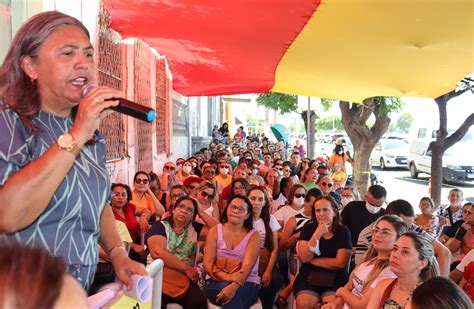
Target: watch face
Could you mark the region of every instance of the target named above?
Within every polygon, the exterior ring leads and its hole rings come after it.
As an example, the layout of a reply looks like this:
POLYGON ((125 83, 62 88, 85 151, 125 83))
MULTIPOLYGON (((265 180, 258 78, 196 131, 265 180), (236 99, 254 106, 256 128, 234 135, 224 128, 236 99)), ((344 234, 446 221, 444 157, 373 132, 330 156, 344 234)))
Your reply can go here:
POLYGON ((70 148, 74 147, 74 140, 72 136, 70 134, 66 133, 67 134, 64 134, 59 137, 57 142, 60 147, 66 149, 72 149, 70 148))

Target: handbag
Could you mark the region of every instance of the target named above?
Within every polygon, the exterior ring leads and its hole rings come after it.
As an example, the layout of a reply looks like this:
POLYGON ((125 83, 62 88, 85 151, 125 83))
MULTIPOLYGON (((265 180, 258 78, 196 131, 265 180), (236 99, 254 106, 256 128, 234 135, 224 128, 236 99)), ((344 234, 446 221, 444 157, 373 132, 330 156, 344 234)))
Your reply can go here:
POLYGON ((217 257, 214 262, 212 270, 214 274, 215 273, 221 271, 230 274, 240 271, 240 270, 242 266, 242 262, 238 260, 226 257, 221 256, 217 256, 217 257))
POLYGON ((190 281, 188 277, 184 274, 174 269, 165 266, 163 269, 162 292, 166 295, 173 298, 180 298, 187 294, 190 286, 190 281))
POLYGON ((258 271, 258 275, 261 277, 262 277, 269 263, 271 255, 271 251, 264 247, 260 249, 259 262, 258 271))

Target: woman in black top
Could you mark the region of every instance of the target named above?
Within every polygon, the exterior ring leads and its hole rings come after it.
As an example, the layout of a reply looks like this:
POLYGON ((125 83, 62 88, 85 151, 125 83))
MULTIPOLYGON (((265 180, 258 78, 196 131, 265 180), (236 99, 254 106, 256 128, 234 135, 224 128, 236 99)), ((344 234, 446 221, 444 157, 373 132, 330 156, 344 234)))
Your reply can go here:
POLYGON ((313 220, 307 223, 301 231, 300 238, 297 247, 297 254, 299 259, 303 263, 294 284, 294 293, 296 298, 297 308, 313 308, 319 303, 321 299, 326 302, 334 299, 336 290, 347 282, 348 278, 348 265, 351 253, 352 246, 350 232, 345 226, 340 224, 338 207, 335 201, 331 197, 323 196, 317 199, 314 204, 313 220))

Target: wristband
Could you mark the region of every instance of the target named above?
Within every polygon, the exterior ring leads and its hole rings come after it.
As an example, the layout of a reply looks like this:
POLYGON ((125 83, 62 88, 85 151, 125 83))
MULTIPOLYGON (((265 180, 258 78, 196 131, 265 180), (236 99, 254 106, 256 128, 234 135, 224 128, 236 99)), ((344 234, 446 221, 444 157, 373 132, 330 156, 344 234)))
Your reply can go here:
POLYGON ((317 241, 316 246, 313 247, 309 245, 309 250, 318 256, 322 255, 321 254, 319 246, 319 241, 317 241))
POLYGON ((457 231, 455 236, 454 238, 460 241, 462 241, 464 237, 467 232, 467 230, 462 227, 460 227, 457 231))
POLYGON ((112 251, 118 248, 120 248, 124 250, 125 251, 126 251, 124 247, 122 246, 113 246, 113 247, 109 249, 108 254, 110 258, 112 251))

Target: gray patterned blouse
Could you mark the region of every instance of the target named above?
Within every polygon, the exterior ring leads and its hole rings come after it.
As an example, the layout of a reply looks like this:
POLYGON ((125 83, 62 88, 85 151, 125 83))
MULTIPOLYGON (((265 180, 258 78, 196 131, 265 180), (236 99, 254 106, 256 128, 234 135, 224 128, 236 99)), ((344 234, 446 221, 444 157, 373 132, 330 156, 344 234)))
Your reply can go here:
MULTIPOLYGON (((39 217, 29 226, 12 234, 0 234, 0 238, 13 238, 26 245, 46 248, 51 254, 63 257, 68 266, 74 265, 93 266, 98 262, 98 250, 97 245, 100 232, 99 227, 100 214, 110 192, 110 183, 105 166, 105 143, 103 138, 100 134, 96 134, 97 143, 84 146, 80 154, 62 182, 57 189, 47 207, 39 217)), ((60 117, 41 112, 33 119, 34 124, 40 128, 39 132, 32 135, 27 131, 16 112, 9 108, 2 107, 0 101, 0 185, 4 185, 12 174, 39 157, 51 147, 60 135, 69 131, 72 126, 72 119, 60 117)), ((7 207, 11 206, 2 204, 0 207, 7 207)))

